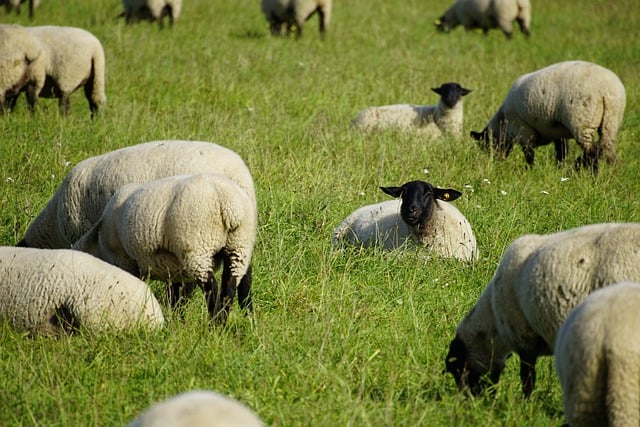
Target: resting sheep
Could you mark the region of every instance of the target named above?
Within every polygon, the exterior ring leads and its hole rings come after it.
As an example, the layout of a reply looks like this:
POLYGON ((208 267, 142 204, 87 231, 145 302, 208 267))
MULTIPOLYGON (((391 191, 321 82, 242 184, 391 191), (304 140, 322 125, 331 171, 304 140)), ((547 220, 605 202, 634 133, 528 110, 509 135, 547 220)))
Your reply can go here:
POLYGON ((19 330, 37 334, 54 335, 64 331, 72 331, 78 328, 100 331, 109 329, 126 330, 137 327, 158 328, 163 326, 164 320, 159 304, 146 283, 121 270, 85 253, 67 249, 53 250, 7 247, 0 247, 0 321, 5 321, 19 330))
POLYGON ((472 309, 460 322, 446 358, 446 370, 452 373, 460 390, 468 386, 473 394, 481 392, 486 382, 483 376, 487 375, 490 383, 497 383, 509 354, 516 352, 520 358, 520 376, 525 396, 529 396, 534 388, 536 379, 535 364, 539 356, 552 354, 557 331, 570 311, 591 292, 604 286, 626 280, 640 280, 640 223, 606 223, 590 225, 547 235, 526 235, 515 240, 507 249, 493 277, 472 309))
POLYGON ((622 121, 626 104, 625 88, 616 74, 600 65, 582 61, 567 61, 552 65, 522 76, 515 81, 500 108, 482 132, 471 132, 471 136, 480 142, 481 147, 486 150, 492 149, 505 157, 509 155, 515 144, 521 144, 526 162, 531 166, 534 161, 534 148, 554 142, 557 162, 562 162, 568 151, 568 138, 574 138, 582 150, 584 155, 576 161, 576 166, 588 166, 597 171, 598 159, 603 156, 611 164, 618 160, 615 150, 616 133, 622 121), (599 133, 599 141, 595 141, 595 133, 599 133))
POLYGON ((168 17, 170 27, 173 26, 175 20, 179 18, 182 7, 182 0, 121 0, 124 10, 118 17, 125 17, 125 22, 128 24, 142 20, 146 20, 154 22, 158 22, 159 27, 162 29, 164 25, 163 23, 165 16, 168 17))
POLYGON ((262 427, 263 423, 249 408, 242 403, 232 398, 208 390, 196 390, 182 393, 160 402, 154 404, 126 427, 262 427))
POLYGON ((25 27, 25 29, 38 39, 43 47, 44 51, 46 79, 38 96, 45 98, 58 98, 61 111, 65 114, 69 113, 70 105, 69 98, 71 94, 83 86, 85 95, 88 101, 92 117, 106 103, 105 86, 105 57, 103 48, 100 42, 94 35, 83 29, 71 27, 49 26, 25 27))
POLYGON ((434 138, 438 138, 443 135, 460 136, 462 132, 463 120, 463 105, 462 98, 472 91, 452 82, 443 84, 439 87, 430 89, 441 96, 437 105, 421 105, 401 104, 371 107, 360 112, 352 121, 352 125, 359 130, 379 130, 393 128, 404 130, 420 130, 434 138))
POLYGON ((451 257, 464 261, 470 261, 479 257, 474 234, 469 223, 459 210, 448 202, 457 199, 462 193, 453 189, 442 189, 423 181, 410 181, 399 187, 379 187, 387 194, 400 199, 361 207, 348 216, 333 232, 332 241, 333 246, 337 246, 342 242, 366 247, 377 246, 387 249, 393 249, 411 243, 424 246, 440 256, 451 257))
POLYGON ((640 425, 640 328, 640 283, 622 282, 593 292, 571 312, 558 332, 554 351, 556 368, 563 391, 564 411, 569 425, 573 427, 601 425, 633 427, 640 425))
POLYGON ((524 35, 530 35, 531 13, 531 6, 529 0, 457 0, 434 24, 438 30, 447 32, 462 24, 466 30, 481 28, 486 35, 490 29, 500 28, 507 38, 511 38, 513 33, 513 25, 516 21, 524 35))
MULTIPOLYGON (((0 0, 0 6, 4 4, 7 15, 14 10, 18 16, 20 13, 20 8, 21 4, 26 2, 27 0, 0 0)), ((29 18, 32 19, 34 15, 35 8, 39 6, 41 0, 28 0, 29 6, 29 18)))
POLYGON ((325 35, 330 23, 332 7, 332 0, 262 0, 261 7, 264 15, 269 23, 272 35, 287 35, 295 30, 297 38, 302 36, 303 25, 314 13, 318 13, 319 19, 319 29, 321 37, 325 35))
POLYGON ((128 184, 116 191, 97 222, 73 247, 102 259, 132 274, 166 281, 169 285, 169 303, 176 305, 182 287, 189 296, 195 283, 203 288, 210 315, 224 324, 237 289, 240 306, 244 309, 250 308, 251 275, 250 270, 252 252, 256 238, 257 216, 253 201, 245 191, 228 178, 213 173, 173 176, 142 184, 128 184), (214 273, 219 264, 223 265, 221 290, 218 287, 214 273))

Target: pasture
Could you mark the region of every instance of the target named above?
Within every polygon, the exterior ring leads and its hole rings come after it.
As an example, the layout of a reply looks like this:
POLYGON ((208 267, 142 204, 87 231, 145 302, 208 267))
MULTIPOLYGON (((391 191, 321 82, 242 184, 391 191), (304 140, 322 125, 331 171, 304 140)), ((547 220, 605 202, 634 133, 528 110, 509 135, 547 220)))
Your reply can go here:
MULTIPOLYGON (((522 234, 552 232, 589 223, 640 221, 640 156, 637 142, 640 132, 640 3, 636 0, 533 1, 532 34, 528 40, 517 29, 511 41, 496 29, 487 35, 458 28, 448 34, 437 33, 432 23, 450 6, 449 0, 336 0, 327 39, 319 39, 316 16, 307 22, 302 39, 271 37, 258 0, 184 0, 182 14, 172 29, 144 23, 128 26, 114 17, 122 11, 119 0, 43 0, 32 21, 0 11, 0 22, 27 25, 65 25, 86 28, 102 41, 107 59, 107 105, 92 122, 82 90, 71 96, 71 114, 60 117, 56 100, 41 99, 32 117, 22 96, 15 111, 0 118, 0 245, 15 245, 74 164, 87 157, 129 145, 159 139, 190 139, 216 142, 235 150, 245 159, 254 176, 259 208, 258 240, 253 259, 255 316, 248 320, 234 306, 226 328, 211 326, 200 292, 190 301, 183 321, 165 310, 169 323, 163 332, 95 336, 86 332, 56 340, 27 337, 0 324, 0 426, 124 426, 150 403, 189 389, 211 389, 244 401, 270 426, 470 426, 474 425, 555 426, 563 423, 561 392, 550 357, 538 361, 538 383, 530 401, 522 400, 515 356, 511 358, 494 394, 473 398, 459 393, 451 376, 443 374, 445 356, 456 326, 489 281, 507 244, 522 234), (468 131, 481 130, 500 105, 512 82, 522 74, 570 58, 595 62, 616 72, 627 88, 627 108, 617 143, 620 165, 601 164, 598 176, 572 169, 580 150, 572 140, 566 165, 556 168, 552 145, 537 149, 535 167, 527 169, 519 147, 504 162, 480 151, 468 131), (474 226, 481 258, 472 264, 426 256, 422 252, 334 251, 329 244, 332 231, 354 208, 388 199, 378 188, 417 179, 464 192, 454 203, 474 226), (395 131, 364 135, 349 128, 350 120, 366 106, 400 103, 436 104, 438 97, 429 89, 453 80, 474 91, 464 98, 464 137, 433 142, 395 131)), ((151 283, 163 303, 163 284, 151 283)))

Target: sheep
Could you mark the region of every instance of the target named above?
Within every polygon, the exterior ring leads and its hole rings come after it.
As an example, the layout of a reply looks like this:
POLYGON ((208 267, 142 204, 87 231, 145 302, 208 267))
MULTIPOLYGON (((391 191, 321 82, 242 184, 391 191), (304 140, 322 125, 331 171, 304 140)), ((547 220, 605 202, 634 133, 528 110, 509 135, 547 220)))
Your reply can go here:
POLYGON ((603 156, 610 163, 616 163, 618 158, 615 152, 616 134, 623 118, 626 102, 625 88, 616 74, 599 65, 583 61, 566 61, 551 65, 520 77, 513 84, 500 108, 481 132, 471 132, 471 136, 478 141, 484 150, 493 149, 506 158, 516 143, 521 145, 528 166, 534 163, 534 148, 554 142, 557 163, 563 162, 568 150, 567 139, 574 138, 584 153, 576 162, 576 167, 590 167, 597 172, 598 159, 603 156), (596 131, 599 135, 599 142, 594 141, 596 131))
POLYGON ((569 315, 558 331, 554 349, 555 365, 563 391, 564 412, 570 426, 608 425, 613 426, 640 426, 640 331, 637 327, 640 323, 640 284, 631 282, 621 282, 593 292, 580 303, 569 315))
POLYGON ((195 390, 181 393, 165 400, 154 404, 126 426, 129 427, 263 427, 263 423, 254 412, 242 403, 230 397, 208 390, 195 390))
POLYGON ((262 0, 261 7, 263 13, 269 23, 272 35, 287 35, 296 30, 296 37, 301 37, 304 23, 317 11, 319 18, 319 31, 321 36, 325 36, 328 29, 331 17, 332 5, 332 0, 262 0))
POLYGON ((463 108, 462 97, 470 93, 470 89, 463 88, 459 83, 449 82, 431 90, 441 96, 437 105, 418 105, 404 104, 370 107, 360 112, 352 121, 352 126, 360 130, 380 130, 392 128, 404 130, 420 130, 434 138, 449 135, 457 137, 461 135, 463 122, 463 108))
POLYGON ((105 84, 105 70, 106 66, 104 50, 100 41, 91 33, 81 28, 52 26, 41 26, 39 27, 25 27, 26 30, 39 39, 44 49, 45 59, 46 80, 39 94, 42 98, 58 98, 60 107, 63 114, 68 114, 70 107, 69 96, 82 86, 88 102, 92 117, 106 103, 105 84))
POLYGON ((155 329, 163 326, 164 318, 159 304, 146 283, 123 271, 88 254, 68 249, 53 250, 28 248, 0 247, 0 321, 7 322, 19 331, 25 331, 32 334, 57 335, 63 332, 71 332, 81 328, 99 332, 110 329, 125 330, 140 327, 155 329))
MULTIPOLYGON (((0 6, 4 4, 7 15, 14 10, 18 16, 20 13, 20 8, 21 4, 26 2, 27 0, 0 0, 0 6)), ((34 15, 35 8, 39 6, 41 0, 28 0, 29 6, 29 18, 32 19, 34 15)))
POLYGON ((399 187, 379 187, 382 191, 391 196, 401 199, 361 207, 349 215, 333 232, 332 244, 335 248, 343 242, 358 246, 368 247, 377 246, 389 250, 413 243, 427 247, 432 252, 444 257, 450 257, 469 262, 479 257, 475 236, 468 221, 457 208, 447 202, 457 199, 462 193, 453 189, 443 189, 422 181, 410 181, 399 187))
POLYGON ((521 30, 526 36, 530 36, 531 12, 531 6, 529 0, 457 0, 434 24, 439 31, 447 32, 462 24, 466 30, 481 28, 486 35, 490 29, 500 28, 508 39, 512 38, 514 21, 518 23, 521 30))
POLYGON ((45 62, 43 49, 41 43, 21 26, 17 25, 3 24, 0 28, 0 114, 14 109, 20 93, 25 92, 30 112, 33 112, 37 100, 38 94, 44 85, 45 79, 45 62))
POLYGON ((173 27, 174 21, 179 18, 182 7, 182 0, 122 0, 124 11, 117 17, 124 17, 126 24, 128 24, 142 20, 154 21, 158 23, 160 30, 164 27, 163 23, 165 16, 168 17, 170 27, 173 27))
POLYGON ((535 364, 538 357, 552 354, 557 331, 570 311, 591 292, 604 286, 626 280, 640 280, 640 223, 603 223, 590 225, 546 235, 525 235, 515 240, 507 249, 493 277, 474 306, 458 325, 446 358, 446 371, 451 372, 460 390, 468 386, 473 394, 479 394, 487 383, 483 376, 487 374, 489 383, 497 383, 507 358, 514 351, 520 357, 520 377, 525 397, 529 396, 534 389, 536 377, 535 364))
POLYGON ((216 173, 172 176, 141 184, 129 184, 119 188, 105 207, 101 217, 93 227, 73 245, 73 249, 84 251, 138 276, 148 276, 168 282, 169 303, 175 307, 181 288, 186 289, 185 294, 190 294, 194 283, 203 288, 210 316, 224 324, 237 288, 240 307, 246 309, 251 302, 250 297, 251 278, 250 267, 252 253, 256 238, 256 215, 253 202, 247 193, 231 180, 216 173), (219 264, 223 264, 221 290, 217 285, 214 272, 219 264))

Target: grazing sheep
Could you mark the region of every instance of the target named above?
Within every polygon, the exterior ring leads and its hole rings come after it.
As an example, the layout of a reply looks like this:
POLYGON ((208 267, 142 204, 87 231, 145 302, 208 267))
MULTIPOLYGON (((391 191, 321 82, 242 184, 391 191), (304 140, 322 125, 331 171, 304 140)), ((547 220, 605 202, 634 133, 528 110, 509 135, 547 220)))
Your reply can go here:
POLYGON ((490 29, 500 28, 508 39, 512 37, 514 21, 518 23, 521 30, 525 35, 530 36, 531 8, 529 0, 456 0, 454 4, 434 23, 437 29, 443 32, 447 32, 462 24, 466 30, 481 28, 486 35, 490 29))
POLYGON ((100 42, 94 35, 83 29, 71 27, 49 26, 25 27, 32 35, 38 38, 44 48, 46 80, 38 96, 46 98, 58 98, 61 111, 66 115, 70 108, 69 96, 79 88, 83 87, 90 109, 92 117, 106 102, 105 87, 105 57, 103 48, 100 42))
POLYGON ((515 240, 507 249, 493 277, 475 305, 458 325, 455 338, 450 345, 446 361, 446 370, 452 373, 460 390, 468 385, 473 394, 480 393, 486 383, 482 377, 487 374, 489 382, 497 383, 510 352, 516 352, 520 358, 520 376, 525 396, 529 396, 534 388, 536 379, 535 364, 539 356, 552 354, 557 331, 570 311, 591 292, 604 286, 626 280, 640 280, 640 223, 605 223, 591 225, 547 235, 526 235, 515 240))
POLYGON ((634 427, 640 425, 640 328, 640 283, 622 282, 593 292, 570 313, 558 332, 554 351, 556 368, 563 391, 564 411, 569 425, 573 427, 601 425, 634 427))
POLYGON ((27 248, 0 247, 0 321, 6 321, 17 329, 34 333, 53 334, 82 327, 96 331, 110 329, 125 330, 137 327, 158 328, 165 322, 159 304, 146 284, 133 276, 90 255, 69 249, 51 250, 27 248))
POLYGON ((163 23, 165 15, 169 20, 169 26, 172 27, 175 21, 179 18, 182 7, 182 0, 121 0, 124 10, 118 17, 125 17, 125 22, 128 24, 142 20, 146 20, 154 22, 158 22, 159 27, 162 29, 164 25, 163 23))
POLYGON ((25 91, 30 111, 33 112, 37 99, 38 94, 45 83, 45 62, 43 50, 40 42, 23 27, 16 25, 2 24, 0 28, 0 115, 7 110, 13 110, 20 94, 25 91))
POLYGON ((262 0, 261 6, 262 11, 270 25, 270 30, 273 35, 287 35, 295 30, 297 38, 302 36, 303 25, 313 14, 317 12, 319 16, 319 29, 321 37, 325 35, 330 23, 332 6, 332 0, 262 0))
POLYGON ((359 130, 379 130, 393 128, 405 130, 422 130, 426 133, 432 134, 433 137, 440 137, 444 134, 455 136, 460 136, 462 132, 463 118, 463 108, 462 97, 472 92, 457 83, 446 83, 437 88, 431 88, 434 92, 440 95, 440 99, 437 105, 419 105, 401 104, 371 107, 360 112, 352 121, 352 125, 359 130))
POLYGON ((423 181, 411 181, 399 187, 379 187, 387 194, 401 199, 361 207, 348 216, 333 232, 332 243, 334 247, 343 242, 366 247, 379 246, 385 249, 393 249, 412 242, 426 247, 440 256, 451 257, 464 261, 470 261, 479 257, 474 234, 469 223, 459 210, 448 202, 457 199, 462 193, 453 189, 442 189, 423 181))
POLYGON ((126 427, 262 427, 263 423, 249 408, 242 403, 230 397, 225 396, 212 391, 202 390, 196 390, 182 393, 153 405, 126 427))
MULTIPOLYGON (((7 15, 14 10, 18 16, 20 13, 20 8, 21 4, 26 2, 27 0, 0 0, 0 7, 4 4, 7 15)), ((35 8, 39 6, 41 0, 28 0, 29 5, 29 18, 32 19, 34 15, 35 8)))
POLYGON ((123 185, 131 183, 142 183, 173 175, 200 173, 219 173, 236 182, 249 195, 255 207, 256 201, 253 180, 250 172, 241 157, 232 150, 210 142, 167 140, 149 142, 127 147, 86 159, 79 163, 71 170, 38 217, 29 225, 23 238, 17 245, 22 246, 48 248, 69 248, 97 222, 110 198, 123 185))
POLYGON ((177 303, 181 288, 187 289, 186 294, 190 294, 194 284, 201 286, 206 296, 209 313, 224 324, 237 288, 240 307, 250 307, 251 270, 251 257, 256 238, 256 215, 254 202, 245 191, 227 177, 215 174, 173 176, 142 184, 129 184, 120 188, 105 207, 101 219, 72 247, 102 259, 132 274, 167 281, 169 299, 172 306, 177 303), (218 288, 214 273, 219 264, 223 265, 221 290, 218 288))
POLYGON ((576 161, 576 166, 590 166, 596 171, 598 159, 603 156, 611 164, 618 160, 615 150, 616 133, 622 121, 626 103, 625 88, 616 74, 600 65, 582 61, 567 61, 552 65, 522 76, 515 81, 500 108, 482 132, 471 132, 471 136, 480 142, 481 147, 486 150, 492 149, 507 157, 516 143, 521 145, 527 164, 532 165, 534 161, 534 148, 554 142, 557 162, 563 161, 568 151, 567 139, 574 138, 582 150, 584 155, 576 161), (595 133, 599 133, 599 142, 595 141, 595 133))

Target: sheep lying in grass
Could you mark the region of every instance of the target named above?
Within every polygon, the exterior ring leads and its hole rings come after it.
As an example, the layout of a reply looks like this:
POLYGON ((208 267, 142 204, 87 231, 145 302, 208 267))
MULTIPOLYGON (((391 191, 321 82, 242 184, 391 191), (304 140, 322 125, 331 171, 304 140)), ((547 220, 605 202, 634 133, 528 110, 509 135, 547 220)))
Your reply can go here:
POLYGON ((30 111, 33 111, 37 101, 37 97, 45 82, 45 61, 43 49, 41 43, 20 25, 0 25, 0 115, 7 110, 12 110, 15 106, 20 93, 25 92, 30 111))
POLYGON ((413 243, 424 246, 440 256, 451 257, 464 261, 470 261, 479 257, 474 234, 469 223, 459 210, 448 202, 457 199, 461 194, 458 190, 438 188, 424 181, 411 181, 399 187, 379 187, 387 194, 401 199, 365 206, 356 210, 345 219, 333 232, 332 241, 333 246, 337 246, 343 242, 363 246, 379 246, 385 249, 394 249, 409 243, 413 243))
POLYGON ((253 180, 249 170, 241 157, 231 150, 211 142, 167 140, 149 142, 123 148, 84 160, 76 165, 69 173, 43 210, 29 226, 23 238, 17 245, 24 246, 46 248, 69 248, 97 222, 110 198, 123 185, 131 183, 142 183, 173 175, 200 173, 218 173, 229 178, 245 190, 256 207, 256 201, 253 180))
POLYGON ((146 283, 121 270, 85 253, 69 250, 50 250, 26 248, 0 247, 0 321, 6 321, 17 329, 33 333, 54 334, 83 327, 97 332, 109 329, 124 330, 138 327, 157 328, 164 326, 164 319, 159 304, 146 283))
POLYGON ((531 8, 529 0, 457 0, 434 24, 438 30, 447 32, 462 24, 466 30, 481 28, 486 35, 490 29, 500 28, 508 39, 512 37, 514 21, 518 23, 522 32, 526 35, 530 35, 531 13, 531 8))
POLYGON ((571 312, 558 332, 554 351, 556 368, 563 391, 564 411, 569 425, 573 427, 601 425, 618 426, 640 426, 640 328, 640 283, 622 282, 593 292, 571 312))
MULTIPOLYGON (((0 8, 4 4, 7 15, 8 14, 14 11, 18 15, 20 14, 20 10, 21 4, 26 2, 27 0, 0 0, 0 8)), ((34 15, 35 8, 39 6, 41 0, 28 0, 29 11, 29 18, 32 19, 34 15)))
POLYGON ((43 47, 44 51, 46 80, 38 96, 46 98, 58 98, 61 110, 65 114, 69 113, 70 105, 69 98, 71 94, 83 86, 85 95, 88 101, 92 117, 106 103, 105 86, 105 57, 103 48, 100 42, 94 35, 83 29, 71 27, 49 26, 25 27, 25 29, 38 39, 43 47))
POLYGON ((325 35, 330 23, 332 7, 332 0, 262 0, 261 9, 270 25, 270 30, 273 35, 287 35, 293 31, 296 31, 296 37, 302 36, 303 25, 313 14, 318 13, 319 17, 319 29, 321 36, 325 35))
POLYGON ((536 378, 535 363, 539 356, 552 354, 557 331, 570 311, 591 292, 601 287, 626 280, 640 280, 640 223, 605 223, 591 225, 547 235, 526 235, 515 240, 507 249, 493 277, 473 308, 460 322, 446 358, 446 370, 452 373, 460 390, 468 386, 473 394, 480 393, 487 381, 494 383, 498 381, 508 355, 515 351, 520 356, 520 376, 525 396, 529 396, 534 388, 536 378))
POLYGON ((182 7, 182 0, 121 0, 124 10, 118 17, 125 17, 125 22, 128 24, 142 20, 146 20, 154 22, 158 22, 159 27, 162 29, 164 25, 163 22, 165 17, 168 17, 170 27, 173 26, 175 20, 179 18, 182 7))
POLYGON ((463 105, 462 98, 472 91, 452 82, 443 84, 437 88, 431 88, 434 92, 440 95, 440 99, 437 105, 421 105, 401 104, 371 107, 360 112, 352 121, 352 125, 359 130, 380 130, 392 128, 404 130, 420 130, 434 138, 441 137, 442 135, 461 136, 463 124, 463 105))
POLYGON ((153 405, 126 427, 260 427, 264 424, 249 408, 242 403, 232 398, 208 390, 196 390, 182 393, 153 405))
POLYGON ((96 256, 133 274, 169 282, 169 299, 172 306, 177 303, 181 287, 186 286, 186 294, 190 294, 194 284, 201 286, 205 294, 210 315, 224 323, 237 289, 240 306, 244 309, 251 307, 251 258, 256 238, 257 215, 253 201, 242 188, 225 176, 214 174, 198 174, 194 175, 173 176, 142 184, 129 184, 119 189, 106 206, 100 220, 72 247, 96 256), (214 273, 219 264, 223 265, 221 289, 219 291, 214 273))
POLYGON ((471 136, 480 142, 482 148, 486 150, 493 149, 507 157, 516 143, 521 145, 526 161, 530 166, 534 161, 534 148, 554 142, 557 162, 563 161, 567 153, 567 139, 574 138, 582 150, 584 155, 576 161, 576 166, 589 166, 597 170, 598 159, 603 156, 611 164, 618 160, 615 150, 616 133, 622 121, 626 104, 626 93, 623 84, 615 73, 599 65, 582 61, 567 61, 552 65, 522 76, 515 81, 501 107, 482 132, 471 132, 471 136), (599 141, 595 141, 595 134, 599 133, 599 141))

